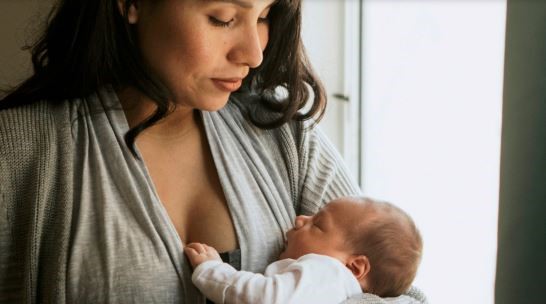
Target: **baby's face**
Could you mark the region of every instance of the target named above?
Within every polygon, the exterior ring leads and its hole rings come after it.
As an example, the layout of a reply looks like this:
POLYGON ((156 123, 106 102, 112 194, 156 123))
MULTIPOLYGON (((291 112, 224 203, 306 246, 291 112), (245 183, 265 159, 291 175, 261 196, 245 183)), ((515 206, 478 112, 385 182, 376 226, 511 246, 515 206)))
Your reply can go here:
POLYGON ((283 259, 287 258, 296 259, 306 254, 313 253, 326 255, 343 260, 351 253, 346 240, 346 236, 350 228, 351 223, 354 223, 355 213, 355 204, 342 201, 333 201, 321 209, 318 213, 313 216, 300 216, 296 217, 294 229, 289 230, 286 234, 287 242, 285 250, 281 253, 280 258, 283 259))

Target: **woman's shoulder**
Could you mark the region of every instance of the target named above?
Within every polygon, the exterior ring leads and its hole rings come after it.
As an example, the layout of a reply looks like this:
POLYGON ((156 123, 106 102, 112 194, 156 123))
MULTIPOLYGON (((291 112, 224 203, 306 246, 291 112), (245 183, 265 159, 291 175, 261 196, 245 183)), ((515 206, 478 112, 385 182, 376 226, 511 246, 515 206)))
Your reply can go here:
POLYGON ((54 103, 44 100, 0 110, 0 150, 3 155, 13 153, 18 154, 22 157, 19 153, 28 152, 27 154, 34 153, 36 149, 49 149, 48 146, 53 145, 61 133, 65 130, 66 134, 70 134, 70 106, 68 101, 64 101, 54 103))
POLYGON ((4 131, 8 130, 12 130, 33 128, 50 125, 54 121, 58 122, 59 118, 67 117, 65 114, 70 111, 69 101, 52 102, 47 100, 38 101, 18 106, 14 106, 0 110, 0 129, 4 131))

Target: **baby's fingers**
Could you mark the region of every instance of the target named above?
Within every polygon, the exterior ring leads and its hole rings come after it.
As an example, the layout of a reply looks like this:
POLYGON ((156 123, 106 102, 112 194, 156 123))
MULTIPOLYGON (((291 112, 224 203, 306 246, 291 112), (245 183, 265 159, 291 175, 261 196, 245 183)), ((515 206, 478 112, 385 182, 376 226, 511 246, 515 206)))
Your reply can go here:
POLYGON ((206 251, 205 244, 197 243, 188 243, 185 248, 190 248, 194 250, 199 254, 205 253, 206 251))
POLYGON ((205 248, 206 254, 208 256, 215 259, 221 259, 219 254, 217 250, 214 248, 210 246, 203 244, 205 248))
POLYGON ((189 256, 188 257, 192 256, 199 255, 199 254, 196 249, 192 248, 193 247, 186 246, 185 248, 184 246, 184 250, 183 248, 185 254, 189 256))

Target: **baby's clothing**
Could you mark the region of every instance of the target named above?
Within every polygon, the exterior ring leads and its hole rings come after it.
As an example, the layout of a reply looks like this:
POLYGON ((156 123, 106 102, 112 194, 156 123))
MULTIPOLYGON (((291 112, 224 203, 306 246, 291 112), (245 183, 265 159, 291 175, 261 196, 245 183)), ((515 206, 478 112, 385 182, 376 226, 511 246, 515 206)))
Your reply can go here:
POLYGON ((316 304, 325 303, 339 303, 352 296, 362 293, 359 283, 350 271, 338 260, 328 256, 315 254, 307 254, 297 260, 285 259, 274 262, 267 267, 264 275, 245 271, 238 271, 228 264, 217 261, 208 261, 197 266, 192 276, 192 281, 206 296, 216 303, 271 303, 284 304, 295 303, 300 304, 311 303, 316 304))

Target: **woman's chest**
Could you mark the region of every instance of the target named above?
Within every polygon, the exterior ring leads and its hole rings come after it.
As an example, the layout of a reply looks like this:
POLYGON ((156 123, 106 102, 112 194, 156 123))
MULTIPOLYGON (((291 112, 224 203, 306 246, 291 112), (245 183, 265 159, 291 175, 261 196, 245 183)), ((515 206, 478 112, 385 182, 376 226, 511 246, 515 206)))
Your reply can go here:
POLYGON ((237 248, 237 239, 233 223, 231 218, 227 201, 211 154, 208 146, 199 145, 195 147, 174 149, 185 153, 170 153, 171 157, 157 157, 165 151, 156 151, 141 147, 150 178, 156 190, 157 195, 175 229, 183 243, 196 242, 206 243, 220 251, 230 251, 237 248))
POLYGON ((236 234, 228 206, 221 189, 215 189, 215 187, 198 187, 202 189, 189 189, 168 197, 159 195, 163 205, 171 221, 183 244, 194 242, 198 242, 205 243, 215 248, 220 252, 231 251, 238 247, 236 234))

